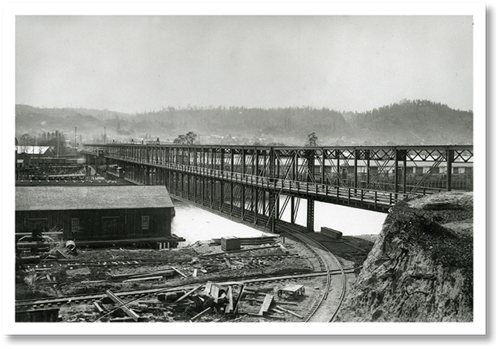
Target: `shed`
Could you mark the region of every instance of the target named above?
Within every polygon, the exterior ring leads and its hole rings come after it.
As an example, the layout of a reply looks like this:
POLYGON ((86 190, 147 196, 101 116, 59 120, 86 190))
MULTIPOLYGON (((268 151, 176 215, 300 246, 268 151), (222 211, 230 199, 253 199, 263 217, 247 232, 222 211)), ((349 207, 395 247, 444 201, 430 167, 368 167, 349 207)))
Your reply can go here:
POLYGON ((33 187, 16 187, 16 232, 49 231, 62 231, 64 239, 76 240, 77 244, 91 245, 107 243, 117 244, 122 243, 159 243, 180 241, 171 234, 171 221, 174 215, 174 207, 169 194, 164 186, 105 186, 45 187, 35 186, 33 187))

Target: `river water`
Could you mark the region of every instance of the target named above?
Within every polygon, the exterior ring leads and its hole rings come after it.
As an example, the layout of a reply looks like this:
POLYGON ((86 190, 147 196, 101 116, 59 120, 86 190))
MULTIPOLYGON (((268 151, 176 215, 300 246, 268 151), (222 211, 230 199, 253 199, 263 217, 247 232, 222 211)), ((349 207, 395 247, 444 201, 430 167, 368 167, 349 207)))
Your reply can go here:
MULTIPOLYGON (((227 219, 193 205, 185 201, 173 200, 176 214, 172 222, 172 233, 184 238, 186 242, 179 244, 180 247, 188 245, 200 240, 208 240, 225 236, 248 237, 263 236, 263 232, 246 225, 227 219)), ((345 235, 353 236, 367 234, 379 234, 387 214, 375 212, 343 206, 316 202, 315 207, 315 219, 314 230, 319 231, 324 226, 340 231, 345 235)), ((296 223, 306 227, 306 204, 305 200, 300 200, 296 223)), ((288 205, 282 216, 282 220, 290 222, 290 210, 288 205)))

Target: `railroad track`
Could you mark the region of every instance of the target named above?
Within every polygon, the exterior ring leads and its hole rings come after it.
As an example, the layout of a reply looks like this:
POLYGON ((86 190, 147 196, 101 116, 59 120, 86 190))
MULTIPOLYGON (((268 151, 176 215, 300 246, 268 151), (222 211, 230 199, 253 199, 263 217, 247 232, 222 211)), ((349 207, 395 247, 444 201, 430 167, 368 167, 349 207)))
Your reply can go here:
MULTIPOLYGON (((59 307, 65 304, 76 303, 74 304, 89 303, 101 299, 107 295, 102 293, 100 294, 91 294, 57 298, 49 298, 34 300, 16 301, 16 310, 24 310, 47 309, 59 307)), ((243 284, 248 285, 260 285, 274 282, 277 280, 289 280, 307 278, 313 278, 325 276, 327 272, 315 272, 317 273, 298 274, 276 277, 239 280, 222 282, 217 283, 221 285, 239 285, 243 284)), ((127 292, 116 292, 115 294, 126 299, 133 299, 168 291, 184 290, 196 287, 203 284, 198 283, 186 284, 188 285, 166 287, 133 291, 127 292)), ((337 274, 342 271, 336 270, 337 274)))
POLYGON ((279 230, 288 231, 289 235, 303 242, 306 247, 317 257, 326 273, 326 281, 322 296, 318 298, 313 306, 305 318, 305 322, 333 322, 341 306, 345 296, 347 283, 345 273, 352 270, 345 270, 333 253, 329 252, 326 246, 317 241, 310 238, 299 228, 292 224, 280 221, 276 224, 279 230), (332 276, 341 278, 342 285, 339 297, 336 302, 331 294, 332 280, 332 276), (337 266, 340 273, 332 274, 333 266, 337 266), (332 301, 336 303, 333 308, 331 305, 332 301))
MULTIPOLYGON (((287 230, 289 234, 304 244, 316 258, 319 264, 320 272, 277 277, 261 278, 223 282, 218 283, 222 285, 234 285, 263 286, 267 284, 275 283, 279 280, 289 280, 296 281, 300 279, 309 279, 321 277, 327 277, 322 295, 317 299, 304 317, 306 322, 318 321, 325 322, 333 321, 343 300, 346 284, 345 273, 354 271, 350 269, 344 270, 339 261, 318 242, 311 239, 293 227, 279 225, 282 230, 287 230), (332 277, 341 277, 343 285, 339 299, 335 307, 331 307, 332 300, 330 296, 332 277), (334 268, 335 264, 339 268, 334 268)), ((51 298, 34 300, 16 301, 16 311, 45 310, 59 308, 65 304, 90 304, 105 297, 105 294, 88 294, 61 298, 51 298)), ((158 293, 179 290, 184 290, 195 287, 201 284, 188 284, 180 286, 150 289, 127 292, 118 292, 115 294, 128 303, 140 298, 152 296, 158 293)), ((138 265, 143 261, 108 261, 95 263, 75 262, 68 262, 68 266, 81 266, 96 265, 101 266, 138 265)), ((280 256, 259 256, 258 259, 269 260, 277 257, 286 258, 296 258, 296 255, 284 255, 280 256)), ((51 264, 46 263, 37 267, 45 267, 51 264)), ((225 256, 225 257, 232 260, 233 256, 225 256)), ((216 257, 222 260, 223 257, 216 257)))

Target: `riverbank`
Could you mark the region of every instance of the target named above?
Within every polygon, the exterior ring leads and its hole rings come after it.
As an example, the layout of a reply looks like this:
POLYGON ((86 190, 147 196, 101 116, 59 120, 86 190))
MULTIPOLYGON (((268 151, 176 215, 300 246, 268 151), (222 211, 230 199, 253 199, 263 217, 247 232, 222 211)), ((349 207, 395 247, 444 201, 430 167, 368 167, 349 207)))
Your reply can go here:
POLYGON ((387 218, 382 231, 361 269, 339 314, 338 321, 347 322, 471 322, 473 318, 473 193, 448 192, 414 199, 397 204, 387 218))

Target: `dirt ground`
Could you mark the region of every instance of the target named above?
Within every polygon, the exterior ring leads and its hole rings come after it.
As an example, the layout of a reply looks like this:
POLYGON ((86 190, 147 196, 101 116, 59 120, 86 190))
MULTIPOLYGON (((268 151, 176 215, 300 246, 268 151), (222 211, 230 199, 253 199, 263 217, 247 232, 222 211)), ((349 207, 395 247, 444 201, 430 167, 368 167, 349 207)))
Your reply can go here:
MULTIPOLYGON (((230 306, 229 298, 235 304, 241 291, 242 285, 229 286, 224 282, 231 282, 320 272, 321 268, 316 256, 302 244, 290 238, 277 238, 275 244, 244 246, 236 253, 227 253, 211 241, 200 241, 183 248, 166 250, 124 248, 110 248, 76 249, 74 255, 64 250, 61 243, 50 251, 60 258, 46 258, 39 263, 19 266, 16 275, 16 301, 50 298, 61 298, 67 301, 60 306, 59 317, 62 322, 104 322, 135 321, 129 314, 123 311, 107 294, 129 293, 141 290, 150 290, 140 297, 117 296, 139 317, 138 321, 155 322, 185 322, 189 321, 214 322, 302 321, 321 295, 325 284, 325 277, 310 277, 246 283, 244 296, 239 301, 236 313, 230 306), (297 297, 277 294, 280 289, 294 285, 303 285, 304 294, 297 297), (266 297, 272 297, 273 305, 264 316, 257 316, 266 297), (88 295, 99 295, 97 301, 75 303, 70 299, 88 295), (197 290, 176 302, 181 297, 197 286, 197 290), (64 258, 56 250, 63 252, 64 258)), ((318 234, 313 234, 315 238, 336 254, 345 268, 360 266, 371 248, 373 237, 344 237, 337 242, 318 234)), ((352 281, 352 275, 347 279, 352 281)))

